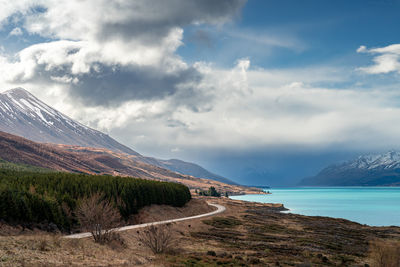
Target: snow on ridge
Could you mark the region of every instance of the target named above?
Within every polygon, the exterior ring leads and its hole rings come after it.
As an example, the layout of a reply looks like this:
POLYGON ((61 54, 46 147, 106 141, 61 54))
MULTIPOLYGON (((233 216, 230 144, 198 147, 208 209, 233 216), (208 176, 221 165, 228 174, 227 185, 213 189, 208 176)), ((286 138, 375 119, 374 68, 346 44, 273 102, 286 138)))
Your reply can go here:
POLYGON ((23 88, 16 88, 4 92, 0 92, 0 131, 8 132, 12 134, 20 135, 28 139, 39 142, 46 142, 75 145, 94 147, 104 147, 116 151, 123 151, 131 154, 130 149, 120 144, 106 134, 86 126, 49 106, 23 88))
POLYGON ((21 112, 29 116, 31 111, 35 114, 48 126, 54 125, 54 122, 57 121, 62 124, 68 125, 75 130, 74 131, 81 133, 85 131, 89 131, 93 134, 99 133, 98 131, 90 128, 72 119, 58 111, 54 109, 46 104, 24 89, 22 88, 15 88, 6 91, 0 94, 0 96, 5 96, 8 100, 13 102, 15 107, 21 112), (51 118, 50 120, 45 118, 47 117, 51 118))
POLYGON ((369 154, 361 156, 359 156, 356 160, 348 162, 347 164, 343 164, 346 165, 351 168, 368 169, 373 169, 382 167, 386 169, 396 168, 400 168, 400 152, 392 150, 382 154, 369 154))

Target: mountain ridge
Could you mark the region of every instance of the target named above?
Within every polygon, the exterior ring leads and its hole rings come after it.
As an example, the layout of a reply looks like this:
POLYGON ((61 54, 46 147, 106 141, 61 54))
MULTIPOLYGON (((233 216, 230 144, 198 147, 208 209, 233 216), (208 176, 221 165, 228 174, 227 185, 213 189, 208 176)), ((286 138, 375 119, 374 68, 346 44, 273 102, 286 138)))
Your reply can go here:
POLYGON ((96 175, 109 175, 129 177, 175 182, 184 184, 193 190, 208 190, 209 186, 214 186, 217 190, 231 194, 260 193, 254 188, 227 184, 220 182, 181 174, 156 166, 144 163, 138 160, 138 156, 115 152, 102 148, 93 148, 58 144, 38 143, 24 138, 0 131, 0 163, 4 164, 5 162, 28 165, 48 169, 65 172, 82 173, 96 175))
POLYGON ((109 149, 115 152, 124 153, 131 155, 136 156, 136 160, 182 174, 219 181, 224 183, 233 184, 237 184, 226 178, 213 173, 196 164, 175 159, 167 160, 163 160, 151 157, 147 157, 120 143, 108 135, 79 123, 66 115, 56 110, 40 100, 23 88, 20 87, 8 90, 0 94, 0 131, 2 131, 26 138, 35 142, 60 144, 87 147, 96 147, 109 149))
POLYGON ((183 161, 178 159, 172 159, 166 160, 158 159, 151 157, 144 157, 142 161, 156 166, 168 169, 172 171, 189 175, 201 178, 211 179, 213 180, 235 185, 239 185, 238 184, 226 178, 219 175, 213 173, 196 164, 188 162, 183 161))
POLYGON ((400 152, 392 150, 385 153, 377 154, 368 154, 359 156, 355 159, 340 163, 330 165, 320 171, 316 176, 305 178, 298 184, 302 185, 325 186, 395 186, 400 185, 400 152))
POLYGON ((74 120, 62 113, 49 106, 24 89, 19 87, 0 93, 0 130, 16 135, 18 135, 37 142, 54 143, 62 143, 72 145, 78 145, 92 147, 102 147, 126 153, 140 155, 137 152, 119 143, 107 135, 84 125, 74 120))

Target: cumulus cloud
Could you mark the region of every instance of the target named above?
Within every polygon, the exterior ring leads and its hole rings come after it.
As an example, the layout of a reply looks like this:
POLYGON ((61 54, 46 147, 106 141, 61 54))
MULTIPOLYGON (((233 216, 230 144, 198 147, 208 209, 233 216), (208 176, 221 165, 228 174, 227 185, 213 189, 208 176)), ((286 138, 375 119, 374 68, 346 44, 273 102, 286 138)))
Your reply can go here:
MULTIPOLYGON (((95 128, 106 131, 128 145, 151 154, 164 150, 167 156, 172 151, 178 155, 192 150, 188 148, 227 150, 242 149, 252 150, 278 146, 300 145, 314 147, 340 144, 346 146, 380 145, 392 142, 400 135, 400 128, 396 126, 400 110, 390 99, 398 99, 400 95, 397 91, 369 90, 360 91, 350 88, 325 88, 321 83, 335 84, 348 81, 349 71, 331 67, 316 67, 285 69, 262 69, 252 66, 249 58, 241 58, 230 68, 220 68, 209 62, 188 63, 177 54, 178 48, 182 46, 184 27, 188 25, 209 24, 217 25, 225 23, 234 17, 245 2, 238 0, 202 1, 190 0, 84 1, 4 1, 4 9, 0 10, 0 20, 3 25, 13 20, 13 27, 18 25, 24 32, 48 38, 46 43, 39 43, 26 47, 15 55, 0 54, 0 85, 24 86, 52 105, 76 119, 95 128)), ((356 51, 373 55, 375 64, 361 69, 370 73, 384 73, 398 71, 400 49, 397 44, 389 47, 369 49, 363 46, 356 51)), ((268 46, 304 49, 303 45, 295 39, 284 39, 246 32, 235 37, 247 43, 268 46)), ((206 33, 198 32, 198 38, 207 45, 212 41, 206 33)))
POLYGON ((174 0, 170 1, 156 0, 149 1, 145 0, 125 1, 89 0, 91 1, 39 1, 38 5, 44 7, 46 11, 27 18, 26 27, 32 32, 51 37, 56 36, 63 39, 112 39, 116 38, 131 39, 144 39, 148 42, 156 42, 165 37, 175 28, 194 23, 208 23, 217 24, 226 22, 232 18, 244 4, 246 0, 223 0, 219 1, 207 0, 202 1, 192 0, 174 0))
POLYGON ((117 104, 132 99, 144 100, 161 99, 168 95, 172 95, 180 91, 187 91, 187 94, 192 94, 202 77, 199 71, 195 67, 187 66, 184 62, 168 67, 171 62, 165 62, 165 65, 155 64, 142 65, 134 62, 127 64, 113 62, 114 58, 103 57, 104 52, 102 48, 93 47, 88 41, 55 41, 49 43, 39 44, 31 46, 18 53, 18 61, 1 64, 8 81, 15 83, 40 83, 44 85, 56 82, 68 85, 68 90, 72 97, 77 97, 87 104, 98 105, 104 105, 117 104))
POLYGON ((154 67, 140 67, 136 65, 131 65, 127 67, 99 67, 96 72, 89 75, 82 75, 76 85, 72 86, 72 92, 73 96, 80 97, 95 105, 109 105, 122 103, 128 99, 145 100, 163 99, 168 96, 174 95, 179 91, 187 91, 187 93, 194 97, 194 93, 196 85, 195 83, 201 80, 201 74, 195 68, 191 67, 172 73, 165 73, 154 67), (110 88, 116 88, 111 91, 110 88))
MULTIPOLYGON (((50 38, 50 42, 32 45, 19 52, 14 59, 10 60, 3 65, 4 70, 8 68, 6 81, 14 83, 44 84, 61 83, 72 96, 76 97, 86 104, 93 105, 116 105, 129 100, 144 100, 159 99, 176 94, 183 96, 198 92, 196 85, 202 78, 201 73, 193 66, 188 65, 176 53, 177 48, 182 45, 183 27, 192 24, 222 24, 233 18, 244 4, 245 0, 199 1, 176 0, 170 1, 155 0, 117 1, 94 0, 86 1, 16 1, 14 5, 8 2, 0 14, 0 20, 4 23, 17 16, 21 25, 28 33, 50 38)), ((192 105, 194 109, 201 109, 192 105)))
MULTIPOLYGON (((152 154, 167 155, 176 147, 181 148, 176 153, 185 157, 191 157, 185 153, 196 151, 252 151, 277 147, 305 147, 309 149, 327 147, 345 147, 349 149, 377 149, 394 143, 400 133, 400 128, 396 122, 400 114, 400 109, 393 99, 400 98, 400 93, 396 91, 368 90, 324 88, 316 85, 321 81, 329 80, 339 82, 343 77, 329 68, 318 67, 305 69, 275 70, 252 68, 249 59, 241 59, 230 70, 204 64, 197 68, 202 72, 203 78, 200 84, 205 89, 201 95, 211 94, 210 108, 201 112, 182 106, 175 105, 176 98, 168 96, 162 99, 145 102, 132 101, 113 109, 97 109, 89 108, 76 111, 76 117, 88 124, 107 131, 129 144, 134 145, 140 151, 147 151, 152 154)), ((349 70, 341 70, 343 75, 349 70)))
POLYGON ((366 53, 370 54, 374 56, 373 60, 374 64, 370 66, 358 68, 366 73, 373 74, 387 73, 396 72, 400 72, 400 44, 394 44, 385 47, 379 48, 374 48, 368 49, 364 46, 360 46, 357 50, 358 53, 366 53))
POLYGON ((0 14, 0 28, 6 24, 11 21, 14 21, 20 17, 30 12, 31 8, 35 6, 36 5, 35 1, 29 0, 20 0, 12 1, 4 0, 0 0, 0 7, 1 5, 0 14))

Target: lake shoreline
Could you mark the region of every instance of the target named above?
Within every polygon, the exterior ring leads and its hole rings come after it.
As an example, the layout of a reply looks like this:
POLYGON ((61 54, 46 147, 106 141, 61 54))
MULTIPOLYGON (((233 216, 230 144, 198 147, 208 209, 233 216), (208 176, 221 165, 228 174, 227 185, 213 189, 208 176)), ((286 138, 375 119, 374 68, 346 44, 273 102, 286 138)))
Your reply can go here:
POLYGON ((267 190, 271 192, 268 196, 264 195, 255 195, 233 196, 232 199, 239 200, 262 203, 282 203, 286 209, 283 213, 291 213, 308 216, 318 216, 345 219, 359 223, 377 227, 384 226, 400 226, 400 208, 395 204, 400 202, 400 187, 287 187, 283 188, 271 188, 267 190))

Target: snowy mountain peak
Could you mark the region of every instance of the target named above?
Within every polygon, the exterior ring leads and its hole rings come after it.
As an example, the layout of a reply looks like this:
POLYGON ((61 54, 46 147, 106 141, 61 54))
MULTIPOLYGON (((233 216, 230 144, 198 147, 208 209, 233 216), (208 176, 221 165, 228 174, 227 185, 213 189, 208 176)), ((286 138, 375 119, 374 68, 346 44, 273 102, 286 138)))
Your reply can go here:
POLYGON ((300 184, 302 185, 335 186, 388 186, 386 185, 395 186, 400 186, 400 152, 398 151, 392 150, 381 154, 371 154, 360 156, 356 159, 339 164, 329 166, 320 171, 316 176, 303 179, 300 184))
POLYGON ((148 157, 144 157, 131 149, 119 143, 107 135, 83 125, 49 106, 40 100, 23 88, 16 88, 0 93, 0 130, 11 134, 18 135, 36 142, 54 143, 59 144, 74 145, 86 147, 105 148, 117 152, 121 152, 136 156, 136 158, 144 163, 150 164, 184 174, 221 181, 225 183, 235 184, 233 182, 225 178, 212 173, 197 165, 192 163, 176 160, 161 160, 148 157))
POLYGON ((373 154, 365 155, 358 157, 358 159, 352 162, 351 162, 350 166, 353 167, 364 169, 373 169, 381 167, 384 168, 395 168, 400 167, 400 152, 392 150, 382 154, 373 154))
MULTIPOLYGON (((82 128, 88 129, 87 127, 76 122, 59 112, 50 107, 38 99, 23 88, 14 88, 3 93, 0 97, 0 105, 4 108, 8 110, 7 115, 13 117, 13 115, 23 115, 27 117, 36 122, 43 123, 48 127, 52 125, 58 121, 59 122, 63 121, 71 127, 76 129, 78 126, 82 128)), ((13 125, 13 120, 8 119, 8 123, 13 125)), ((32 124, 32 121, 29 123, 32 124)))
POLYGON ((21 136, 37 142, 48 142, 60 144, 75 145, 91 147, 101 147, 116 151, 136 155, 140 155, 129 148, 124 146, 108 136, 100 132, 90 128, 74 120, 54 109, 38 99, 26 90, 22 88, 16 88, 0 93, 0 131, 2 131, 21 136))
POLYGON ((36 98, 26 90, 24 88, 18 87, 19 88, 14 88, 6 91, 3 93, 1 94, 5 94, 9 96, 17 99, 24 98, 36 98))

